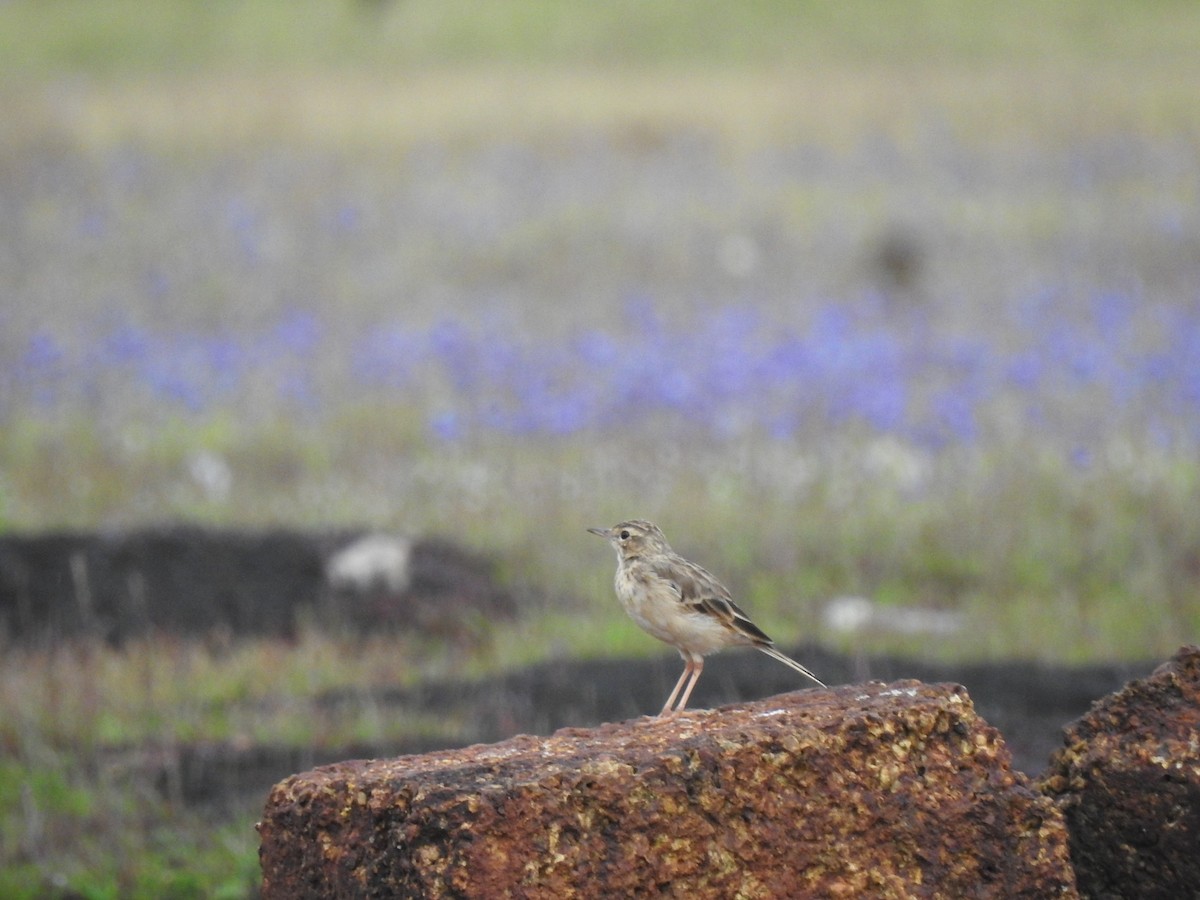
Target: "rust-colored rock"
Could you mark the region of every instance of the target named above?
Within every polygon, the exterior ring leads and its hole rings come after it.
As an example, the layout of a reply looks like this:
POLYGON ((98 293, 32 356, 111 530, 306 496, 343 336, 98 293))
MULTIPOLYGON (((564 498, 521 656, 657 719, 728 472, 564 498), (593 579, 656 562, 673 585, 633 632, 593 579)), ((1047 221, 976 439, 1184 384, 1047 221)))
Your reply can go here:
POLYGON ((739 706, 560 732, 546 738, 522 736, 498 744, 396 759, 340 763, 291 777, 272 789, 260 826, 264 897, 625 897, 658 893, 691 897, 1075 897, 1065 830, 1057 809, 1010 768, 1009 755, 997 732, 979 718, 962 687, 901 682, 799 692, 739 706))
POLYGON ((1040 781, 1063 811, 1069 828, 1071 852, 1081 895, 1095 897, 1182 898, 1200 894, 1200 647, 1185 647, 1152 674, 1097 702, 1089 713, 1064 729, 1065 748, 1057 752, 1040 781))

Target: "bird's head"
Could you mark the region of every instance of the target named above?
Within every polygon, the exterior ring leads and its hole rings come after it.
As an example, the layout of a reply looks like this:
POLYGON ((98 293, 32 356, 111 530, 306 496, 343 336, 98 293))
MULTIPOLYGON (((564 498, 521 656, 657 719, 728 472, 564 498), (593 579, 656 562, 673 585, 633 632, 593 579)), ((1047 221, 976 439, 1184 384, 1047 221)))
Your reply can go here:
POLYGON ((626 559, 644 556, 649 554, 670 553, 670 548, 662 531, 655 525, 647 521, 637 519, 622 522, 609 528, 589 527, 588 532, 607 538, 615 548, 620 559, 626 559))

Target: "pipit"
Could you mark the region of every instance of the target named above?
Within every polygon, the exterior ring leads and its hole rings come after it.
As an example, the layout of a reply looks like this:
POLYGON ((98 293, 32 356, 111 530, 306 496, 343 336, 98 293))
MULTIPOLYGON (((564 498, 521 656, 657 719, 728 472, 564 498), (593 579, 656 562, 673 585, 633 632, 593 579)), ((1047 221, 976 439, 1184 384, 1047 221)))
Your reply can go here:
POLYGON ((686 666, 659 715, 682 711, 702 672, 705 655, 728 647, 752 646, 804 675, 822 687, 826 687, 812 672, 776 649, 772 640, 748 618, 733 600, 728 590, 708 571, 673 552, 660 528, 645 520, 630 520, 608 528, 588 528, 591 533, 607 538, 616 550, 618 562, 615 578, 615 592, 625 611, 647 633, 677 648, 686 666))

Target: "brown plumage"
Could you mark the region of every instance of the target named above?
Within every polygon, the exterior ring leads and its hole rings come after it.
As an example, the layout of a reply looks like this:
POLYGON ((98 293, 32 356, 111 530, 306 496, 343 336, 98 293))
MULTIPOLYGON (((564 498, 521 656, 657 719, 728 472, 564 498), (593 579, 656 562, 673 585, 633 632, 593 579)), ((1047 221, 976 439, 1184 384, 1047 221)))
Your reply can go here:
POLYGON ((685 668, 659 715, 683 710, 702 671, 705 655, 727 647, 752 646, 825 687, 807 668, 775 649, 773 642, 737 605, 726 588, 706 570, 673 552, 660 528, 645 520, 629 520, 609 528, 588 528, 590 532, 607 538, 617 551, 618 563, 615 579, 615 591, 624 609, 643 630, 676 648, 685 662, 685 668))

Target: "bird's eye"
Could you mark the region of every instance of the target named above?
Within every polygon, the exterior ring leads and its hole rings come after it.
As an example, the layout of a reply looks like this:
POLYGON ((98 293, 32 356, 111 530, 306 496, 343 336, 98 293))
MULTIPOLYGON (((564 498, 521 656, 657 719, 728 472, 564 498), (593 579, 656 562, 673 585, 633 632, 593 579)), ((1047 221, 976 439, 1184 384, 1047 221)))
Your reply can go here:
POLYGON ((630 536, 630 532, 627 530, 622 530, 619 535, 621 540, 628 540, 630 536))

